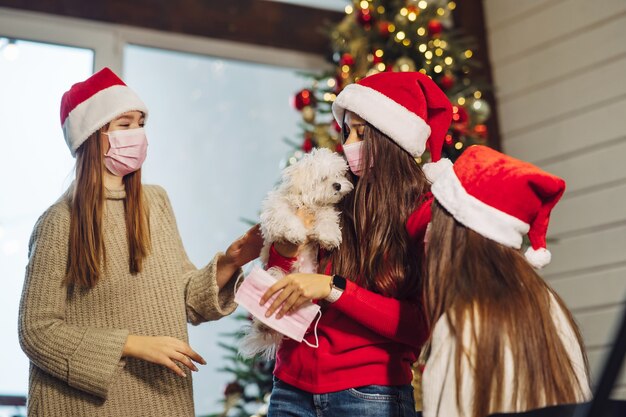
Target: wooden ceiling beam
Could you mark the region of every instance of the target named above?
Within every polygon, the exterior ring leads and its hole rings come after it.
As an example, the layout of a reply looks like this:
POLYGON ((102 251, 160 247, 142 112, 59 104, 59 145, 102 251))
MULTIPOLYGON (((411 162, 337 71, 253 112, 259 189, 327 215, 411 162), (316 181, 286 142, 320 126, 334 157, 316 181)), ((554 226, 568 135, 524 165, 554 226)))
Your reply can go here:
POLYGON ((333 11, 263 0, 136 0, 130 1, 122 0, 0 0, 0 7, 4 7, 108 23, 132 26, 156 30, 279 48, 322 55, 328 55, 330 47, 327 36, 319 29, 326 25, 340 21, 345 15, 341 12, 333 11))

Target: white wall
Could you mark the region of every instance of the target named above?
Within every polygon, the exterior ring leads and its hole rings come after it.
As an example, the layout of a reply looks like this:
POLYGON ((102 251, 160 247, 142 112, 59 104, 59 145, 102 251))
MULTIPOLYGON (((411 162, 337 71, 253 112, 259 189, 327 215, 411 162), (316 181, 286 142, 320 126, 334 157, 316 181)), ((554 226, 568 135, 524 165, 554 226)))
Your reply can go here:
MULTIPOLYGON (((622 312, 626 293, 626 0, 484 0, 488 38, 498 100, 503 150, 510 155, 529 161, 566 179, 568 188, 551 221, 549 247, 554 261, 542 274, 563 297, 573 311, 585 337, 593 377, 597 375, 613 336, 613 329, 622 312)), ((626 376, 624 372, 613 395, 626 398, 626 376)))

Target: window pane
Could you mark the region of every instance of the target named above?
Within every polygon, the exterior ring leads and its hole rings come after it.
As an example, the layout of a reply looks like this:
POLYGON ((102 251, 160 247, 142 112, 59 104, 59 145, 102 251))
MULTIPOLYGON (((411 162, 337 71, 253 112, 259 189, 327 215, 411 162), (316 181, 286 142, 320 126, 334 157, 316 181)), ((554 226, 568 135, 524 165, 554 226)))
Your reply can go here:
POLYGON ((0 331, 2 342, 0 346, 0 395, 14 394, 25 395, 27 391, 28 373, 28 361, 19 346, 17 336, 17 324, 18 308, 27 260, 27 244, 36 219, 61 195, 71 181, 74 161, 65 143, 60 125, 59 108, 62 94, 76 81, 88 77, 93 71, 93 50, 22 41, 10 42, 5 37, 0 39, 0 166, 0 276, 2 280, 2 290, 0 294, 0 331))
MULTIPOLYGON (((261 200, 279 178, 281 160, 287 156, 292 146, 283 143, 283 138, 296 138, 299 133, 300 114, 290 108, 289 102, 293 94, 307 83, 293 70, 128 45, 125 51, 125 80, 145 100, 150 112, 147 124, 147 132, 150 145, 144 171, 145 182, 163 185, 172 200, 182 238, 191 260, 198 266, 204 266, 217 251, 225 250, 232 240, 243 233, 248 227, 240 218, 257 219, 261 200)), ((224 352, 216 345, 222 331, 230 331, 238 324, 229 318, 190 329, 191 345, 210 363, 194 375, 196 413, 201 414, 220 410, 219 400, 229 376, 216 372, 224 352)))

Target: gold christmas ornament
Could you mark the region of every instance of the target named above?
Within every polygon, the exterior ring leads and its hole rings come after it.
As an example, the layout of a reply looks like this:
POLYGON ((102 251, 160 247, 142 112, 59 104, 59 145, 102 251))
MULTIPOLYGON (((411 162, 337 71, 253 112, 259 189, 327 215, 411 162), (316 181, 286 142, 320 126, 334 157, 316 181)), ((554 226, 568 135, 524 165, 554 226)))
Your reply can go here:
POLYGON ((315 120, 316 113, 315 109, 311 106, 304 106, 301 111, 303 120, 308 123, 313 123, 315 120))

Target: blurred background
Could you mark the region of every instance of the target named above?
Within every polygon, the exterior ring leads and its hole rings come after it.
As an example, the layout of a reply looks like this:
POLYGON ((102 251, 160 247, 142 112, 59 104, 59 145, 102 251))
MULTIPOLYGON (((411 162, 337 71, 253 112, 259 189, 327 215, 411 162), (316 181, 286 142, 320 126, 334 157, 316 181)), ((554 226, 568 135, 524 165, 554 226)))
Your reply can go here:
MULTIPOLYGON (((61 195, 73 179, 73 159, 65 146, 59 120, 60 96, 73 84, 105 66, 114 69, 151 109, 147 129, 150 147, 144 170, 145 182, 163 185, 171 197, 184 244, 193 262, 201 267, 257 219, 260 202, 278 179, 281 169, 315 147, 327 147, 341 152, 337 128, 328 111, 340 89, 363 76, 382 71, 421 71, 429 75, 445 90, 454 105, 454 122, 446 138, 445 154, 453 159, 472 143, 483 143, 530 162, 567 179, 568 189, 552 218, 549 245, 554 261, 542 273, 572 309, 584 335, 594 378, 612 341, 612 331, 623 309, 626 292, 626 43, 626 2, 622 0, 356 0, 183 0, 161 1, 0 0, 0 371, 0 416, 23 415, 28 379, 28 361, 17 343, 17 314, 30 233, 38 216, 61 195)), ((241 361, 233 356, 234 333, 245 320, 245 311, 220 321, 190 328, 191 345, 210 363, 193 377, 197 415, 263 415, 271 363, 241 361)), ((626 379, 622 375, 613 396, 626 399, 626 379)))

